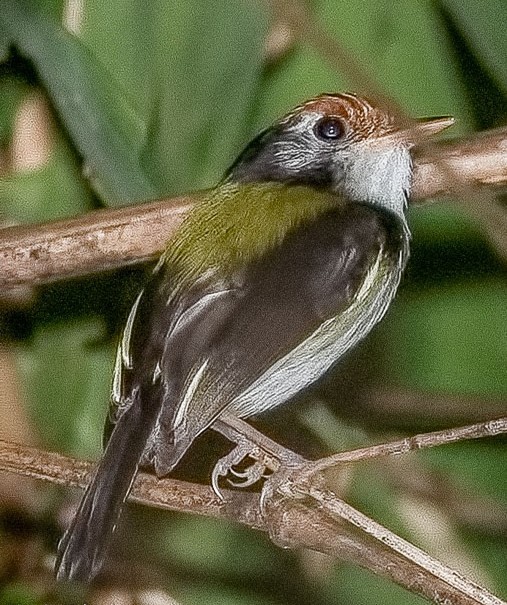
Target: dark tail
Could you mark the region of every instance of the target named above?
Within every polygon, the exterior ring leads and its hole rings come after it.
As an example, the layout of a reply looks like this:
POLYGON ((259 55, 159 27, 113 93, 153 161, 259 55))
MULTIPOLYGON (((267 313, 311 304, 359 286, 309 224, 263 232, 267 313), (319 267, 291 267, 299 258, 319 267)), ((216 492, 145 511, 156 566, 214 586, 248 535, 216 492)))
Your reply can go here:
POLYGON ((70 580, 84 582, 90 581, 99 571, 104 561, 111 537, 121 513, 123 504, 128 495, 136 475, 138 466, 155 418, 147 418, 138 400, 134 402, 119 419, 111 435, 102 459, 95 472, 94 476, 83 497, 74 519, 59 543, 55 570, 58 581, 70 580))

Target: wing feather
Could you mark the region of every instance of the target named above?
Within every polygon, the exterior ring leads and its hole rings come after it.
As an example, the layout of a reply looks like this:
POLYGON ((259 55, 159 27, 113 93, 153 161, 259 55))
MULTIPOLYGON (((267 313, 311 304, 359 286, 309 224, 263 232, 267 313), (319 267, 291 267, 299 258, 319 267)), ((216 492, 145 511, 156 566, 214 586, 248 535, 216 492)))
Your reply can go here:
POLYGON ((162 267, 147 299, 152 301, 148 308, 144 296, 139 299, 135 318, 130 322, 129 351, 121 355, 122 399, 128 402, 129 394, 135 388, 139 367, 163 382, 161 391, 177 395, 160 402, 160 413, 147 445, 145 458, 154 464, 157 474, 164 475, 172 469, 198 434, 205 430, 228 406, 244 417, 277 404, 317 378, 376 323, 394 295, 406 257, 398 252, 408 248, 402 225, 370 207, 354 204, 331 211, 286 237, 281 244, 245 268, 239 268, 226 276, 217 268, 210 270, 191 287, 177 289, 171 282, 171 265, 162 267), (322 343, 326 346, 329 361, 312 366, 322 343), (259 396, 270 398, 275 385, 278 393, 271 401, 256 401, 259 396), (287 358, 291 351, 302 351, 301 360, 287 358), (283 378, 289 366, 292 383, 284 385, 283 378), (335 318, 352 318, 349 324, 336 323, 335 318), (320 345, 312 335, 325 334, 320 345), (306 374, 296 375, 305 367, 310 368, 306 374), (132 359, 132 370, 126 366, 132 359))

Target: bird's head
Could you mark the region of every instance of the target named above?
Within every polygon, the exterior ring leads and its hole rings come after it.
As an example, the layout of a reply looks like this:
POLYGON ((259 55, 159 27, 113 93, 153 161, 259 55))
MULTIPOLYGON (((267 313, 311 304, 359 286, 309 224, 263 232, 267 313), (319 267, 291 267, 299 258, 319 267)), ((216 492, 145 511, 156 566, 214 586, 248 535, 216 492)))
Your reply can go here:
POLYGON ((350 94, 324 94, 299 106, 269 128, 260 133, 246 148, 229 170, 225 178, 238 182, 263 182, 270 181, 301 185, 330 190, 351 200, 376 204, 399 213, 403 212, 412 177, 410 148, 420 140, 439 132, 453 123, 453 118, 444 117, 427 119, 408 124, 401 124, 389 113, 358 96, 350 94))

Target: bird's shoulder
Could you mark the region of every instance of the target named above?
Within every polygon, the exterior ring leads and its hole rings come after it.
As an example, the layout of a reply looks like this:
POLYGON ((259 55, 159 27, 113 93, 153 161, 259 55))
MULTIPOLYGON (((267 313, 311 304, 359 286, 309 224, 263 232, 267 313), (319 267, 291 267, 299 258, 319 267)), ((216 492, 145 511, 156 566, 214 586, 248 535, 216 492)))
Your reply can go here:
POLYGON ((337 210, 345 208, 346 202, 339 196, 327 190, 321 190, 310 187, 277 183, 236 183, 226 182, 200 195, 200 199, 169 243, 162 262, 178 268, 192 281, 212 268, 218 268, 223 272, 234 272, 262 257, 281 244, 287 235, 332 209, 337 210))

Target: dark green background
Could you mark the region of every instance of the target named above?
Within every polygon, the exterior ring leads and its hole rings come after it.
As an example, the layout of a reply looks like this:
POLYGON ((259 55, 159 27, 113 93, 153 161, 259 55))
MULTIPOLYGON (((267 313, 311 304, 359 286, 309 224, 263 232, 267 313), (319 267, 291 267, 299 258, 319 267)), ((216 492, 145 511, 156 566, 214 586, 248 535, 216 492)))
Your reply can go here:
MULTIPOLYGON (((151 0, 83 0, 84 14, 77 36, 62 29, 64 3, 59 0, 1 0, 0 15, 0 145, 6 158, 16 135, 15 119, 24 103, 43 90, 55 115, 48 161, 34 170, 12 171, 0 164, 0 218, 8 224, 46 221, 85 212, 100 206, 113 206, 182 193, 212 185, 252 135, 299 102, 323 91, 357 90, 354 81, 309 45, 295 41, 280 58, 267 59, 263 48, 274 15, 261 0, 151 0)), ((262 425, 296 449, 317 454, 388 438, 393 435, 443 427, 480 417, 483 398, 498 416, 505 412, 506 375, 507 293, 504 263, 481 230, 457 205, 447 202, 411 210, 410 219, 414 235, 413 257, 397 300, 385 321, 325 388, 262 425), (402 409, 398 417, 384 416, 377 405, 373 419, 360 403, 364 383, 384 392, 396 388, 429 399, 451 395, 460 414, 449 412, 446 424, 425 411, 423 402, 415 414, 402 409), (362 413, 355 420, 354 399, 362 413)), ((507 5, 504 0, 452 0, 428 1, 326 0, 310 3, 312 18, 355 56, 372 77, 413 116, 453 114, 458 121, 449 137, 507 122, 507 5)), ((0 320, 11 354, 15 357, 36 435, 45 447, 82 456, 97 456, 109 393, 115 338, 144 275, 140 269, 38 289, 31 304, 9 306, 0 320)), ((417 603, 420 599, 361 570, 277 549, 261 536, 227 524, 139 509, 133 512, 118 540, 124 557, 143 562, 137 574, 142 584, 146 567, 151 581, 184 604, 381 603, 417 603)), ((474 495, 493 497, 506 508, 507 492, 505 439, 463 444, 418 455, 415 471, 424 469, 474 495)), ((440 537, 453 564, 460 553, 492 590, 507 597, 507 532, 490 532, 458 523, 446 506, 432 508, 424 499, 416 501, 428 535, 440 537)), ((377 469, 356 469, 345 496, 365 512, 429 549, 404 511, 410 498, 377 469)), ((80 596, 56 593, 48 575, 44 581, 1 572, 0 603, 72 602, 80 596)), ((59 532, 53 515, 68 494, 51 490, 44 518, 32 520, 31 531, 43 536, 49 553, 59 532)), ((206 478, 212 465, 212 460, 188 465, 188 476, 206 478)), ((125 566, 126 585, 137 575, 125 566)), ((207 452, 222 447, 213 442, 207 452)))

